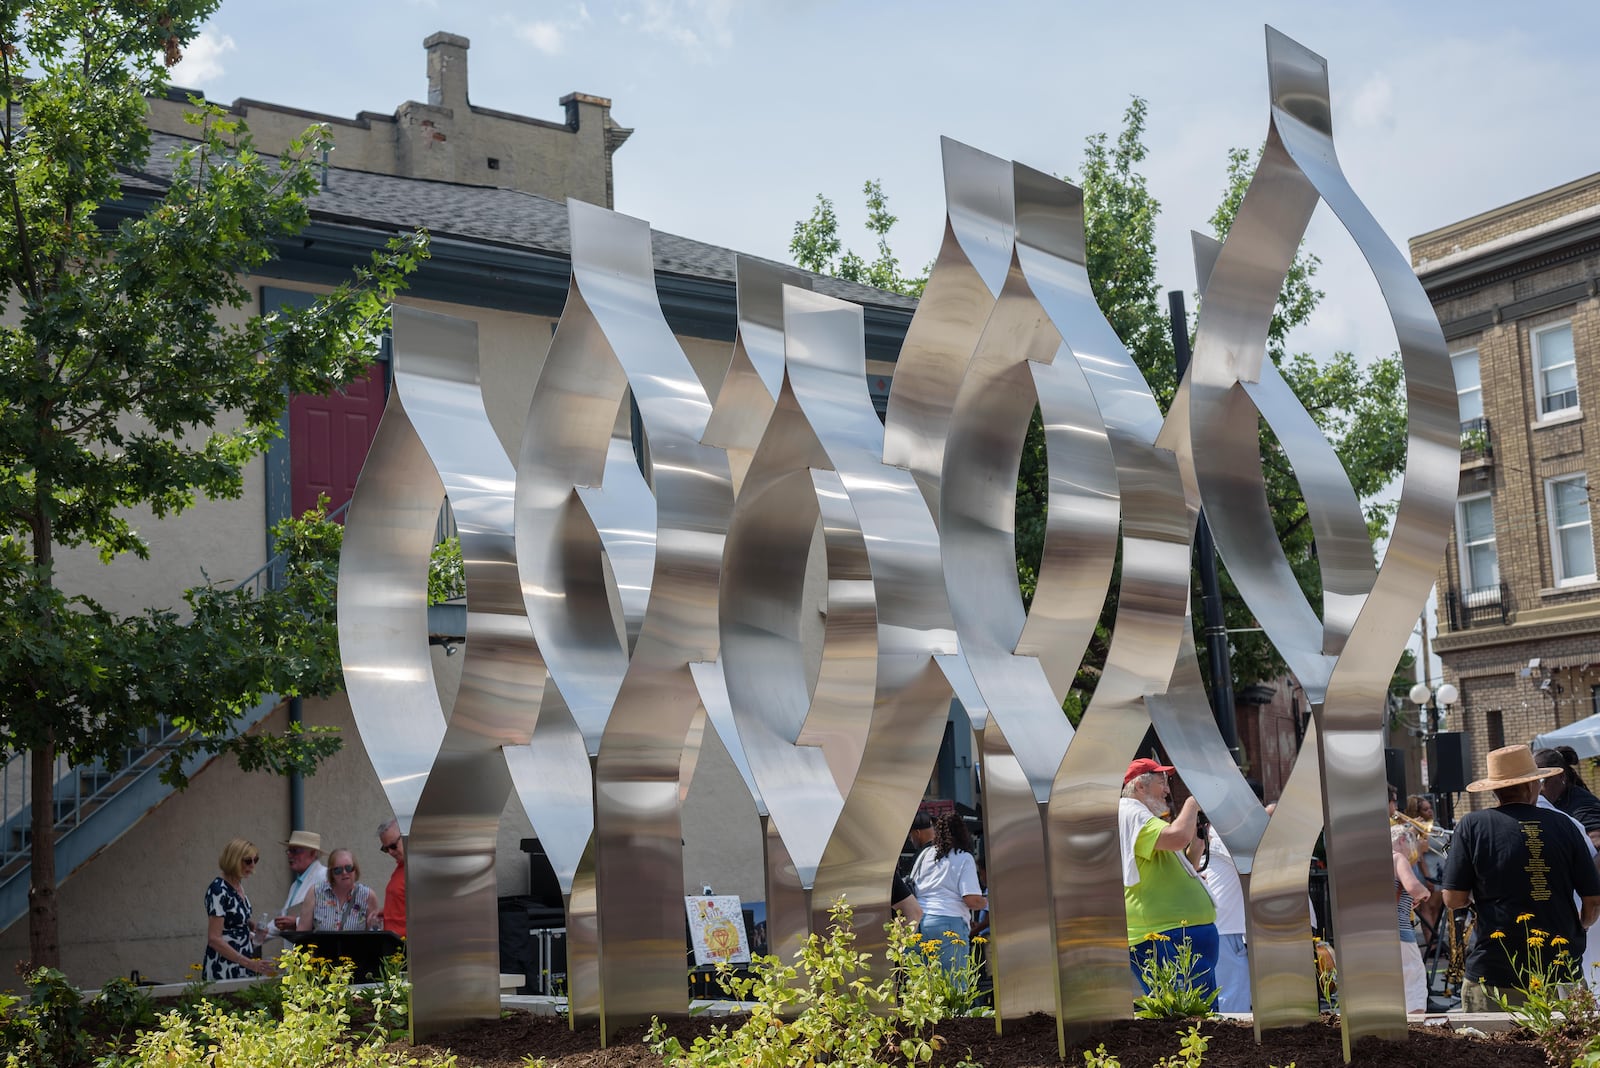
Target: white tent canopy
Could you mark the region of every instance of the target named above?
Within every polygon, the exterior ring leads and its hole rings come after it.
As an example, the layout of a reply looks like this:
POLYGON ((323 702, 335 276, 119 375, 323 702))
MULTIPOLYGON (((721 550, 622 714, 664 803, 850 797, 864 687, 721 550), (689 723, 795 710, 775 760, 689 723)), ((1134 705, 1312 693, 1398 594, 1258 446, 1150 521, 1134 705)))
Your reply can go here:
POLYGON ((1580 757, 1600 757, 1600 713, 1536 737, 1533 744, 1534 749, 1553 748, 1560 745, 1572 746, 1580 757))

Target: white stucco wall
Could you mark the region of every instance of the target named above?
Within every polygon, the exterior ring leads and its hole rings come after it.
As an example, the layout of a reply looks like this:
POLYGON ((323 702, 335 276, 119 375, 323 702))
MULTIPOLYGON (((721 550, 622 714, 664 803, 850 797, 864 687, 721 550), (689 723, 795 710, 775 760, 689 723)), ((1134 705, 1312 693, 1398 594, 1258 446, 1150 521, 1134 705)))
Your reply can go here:
MULTIPOLYGON (((289 832, 289 782, 267 774, 244 775, 229 761, 219 759, 196 775, 189 790, 171 797, 67 880, 60 891, 63 966, 74 982, 89 987, 136 969, 149 979, 182 980, 204 949, 203 891, 216 874, 217 855, 234 834, 250 838, 262 852, 262 865, 244 887, 256 908, 276 912, 290 881, 281 842, 289 832)), ((236 501, 203 502, 182 516, 161 522, 145 516, 138 523, 152 544, 151 560, 122 559, 105 566, 90 552, 68 551, 61 556, 62 579, 69 588, 91 590, 117 610, 180 603, 182 589, 206 580, 236 582, 266 559, 264 462, 258 460, 247 472, 244 497, 236 501)), ((684 890, 697 892, 704 885, 754 901, 763 898, 760 827, 754 804, 722 741, 709 728, 684 807, 684 890)), ((345 747, 304 783, 306 827, 321 833, 327 846, 353 848, 365 882, 381 894, 392 866, 376 845, 375 829, 390 812, 358 734, 345 697, 305 702, 305 723, 339 728, 345 747)), ((415 307, 477 319, 486 407, 502 443, 514 455, 531 392, 550 345, 551 319, 407 299, 415 307)), ((535 828, 513 795, 501 819, 496 880, 500 896, 527 892, 528 859, 518 846, 535 828)), ((711 396, 716 396, 730 351, 728 343, 686 338, 683 347, 711 396)), ((27 957, 26 918, 0 933, 0 987, 17 983, 9 962, 27 957)), ((461 656, 446 657, 436 648, 433 662, 441 691, 447 700, 459 680, 461 656)), ((806 603, 822 607, 825 588, 818 538, 814 543, 812 580, 806 603)), ((808 647, 819 657, 822 614, 807 613, 808 647)), ((247 283, 254 292, 263 284, 316 291, 312 287, 255 277, 247 283)), ((259 729, 282 730, 288 717, 280 708, 259 729)))

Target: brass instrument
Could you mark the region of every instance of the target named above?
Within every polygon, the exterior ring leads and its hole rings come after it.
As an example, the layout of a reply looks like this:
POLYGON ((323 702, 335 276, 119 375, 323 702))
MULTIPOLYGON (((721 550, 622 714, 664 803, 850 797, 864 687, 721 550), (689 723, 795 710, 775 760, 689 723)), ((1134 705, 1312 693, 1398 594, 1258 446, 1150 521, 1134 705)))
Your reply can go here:
POLYGON ((1439 826, 1433 821, 1424 821, 1408 815, 1398 809, 1391 817, 1391 823, 1398 825, 1409 825, 1419 834, 1428 847, 1442 855, 1448 848, 1453 831, 1439 826))
POLYGON ((1449 929, 1451 939, 1448 965, 1446 971, 1446 995, 1458 991, 1463 983, 1468 940, 1472 930, 1474 918, 1469 909, 1447 910, 1449 929), (1462 913, 1466 913, 1465 922, 1461 922, 1462 913))

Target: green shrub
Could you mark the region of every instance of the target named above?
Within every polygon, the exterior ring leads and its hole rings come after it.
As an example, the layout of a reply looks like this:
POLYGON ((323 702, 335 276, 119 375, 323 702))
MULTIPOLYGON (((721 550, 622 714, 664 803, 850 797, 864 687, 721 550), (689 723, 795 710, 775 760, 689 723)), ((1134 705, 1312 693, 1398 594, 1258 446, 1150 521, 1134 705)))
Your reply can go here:
POLYGON ((912 966, 927 959, 905 924, 890 925, 888 958, 898 973, 874 983, 867 976, 868 954, 855 950, 851 908, 841 899, 830 911, 830 925, 826 937, 813 933, 801 951, 798 968, 769 955, 752 961, 752 978, 734 979, 724 965, 722 984, 734 997, 754 1004, 743 1024, 732 1030, 726 1024, 695 1040, 688 1050, 655 1019, 647 1041, 671 1068, 780 1068, 787 1065, 825 1063, 842 1067, 927 1063, 943 1044, 931 1027, 949 1014, 944 999, 923 969, 912 966))
MULTIPOLYGON (((1189 937, 1185 935, 1173 959, 1160 961, 1156 952, 1149 952, 1140 965, 1140 974, 1148 993, 1135 998, 1135 1017, 1145 1019, 1164 1019, 1210 1016, 1217 995, 1214 989, 1208 992, 1193 987, 1193 978, 1199 962, 1189 937)), ((1165 940, 1167 936, 1153 933, 1148 940, 1165 940)))
POLYGON ((175 1010, 160 1017, 158 1028, 142 1033, 130 1055, 119 1060, 117 1068, 397 1068, 426 1065, 436 1068, 453 1068, 454 1057, 420 1061, 385 1048, 381 1037, 348 1033, 351 964, 329 965, 314 960, 301 950, 290 950, 280 958, 282 1019, 260 1008, 236 1013, 206 998, 197 1005, 198 1022, 175 1010))

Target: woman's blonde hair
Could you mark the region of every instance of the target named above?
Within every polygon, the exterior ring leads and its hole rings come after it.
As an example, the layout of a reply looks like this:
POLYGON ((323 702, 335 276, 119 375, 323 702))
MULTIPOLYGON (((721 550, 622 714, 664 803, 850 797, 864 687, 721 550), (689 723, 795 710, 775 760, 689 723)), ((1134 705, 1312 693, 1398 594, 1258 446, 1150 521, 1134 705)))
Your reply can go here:
POLYGON ((244 838, 236 837, 228 842, 221 852, 218 862, 222 875, 233 881, 238 881, 242 876, 244 858, 252 856, 259 856, 259 852, 253 843, 244 838))
POLYGON ((335 865, 335 857, 340 853, 344 853, 350 858, 349 862, 354 868, 354 878, 359 882, 361 878, 361 868, 358 860, 350 848, 340 847, 330 851, 328 855, 329 880, 331 885, 331 870, 335 865))

